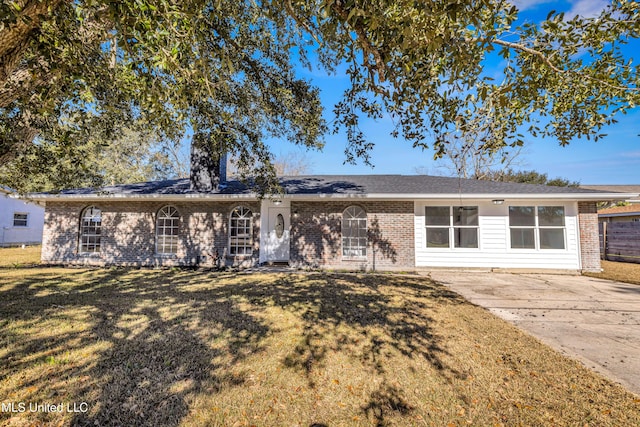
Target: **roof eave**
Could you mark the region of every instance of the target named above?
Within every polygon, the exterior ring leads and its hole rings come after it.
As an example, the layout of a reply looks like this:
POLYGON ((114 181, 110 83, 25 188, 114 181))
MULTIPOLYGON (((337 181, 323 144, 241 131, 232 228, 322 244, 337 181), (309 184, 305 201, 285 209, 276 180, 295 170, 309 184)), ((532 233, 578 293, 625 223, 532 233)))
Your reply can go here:
POLYGON ((406 200, 427 199, 431 200, 435 199, 446 200, 466 199, 483 200, 528 200, 551 199, 562 199, 576 201, 586 201, 623 200, 629 194, 613 193, 533 193, 529 194, 507 193, 483 193, 479 194, 467 193, 434 193, 412 194, 392 193, 394 194, 376 193, 368 194, 331 194, 309 195, 290 195, 284 196, 293 199, 339 198, 355 198, 378 199, 402 199, 406 200))
POLYGON ((640 211, 628 211, 630 212, 614 213, 598 213, 598 216, 603 218, 614 217, 619 217, 636 216, 640 216, 640 211))
MULTIPOLYGON (((335 193, 333 194, 286 194, 281 197, 293 200, 353 199, 398 200, 455 200, 462 199, 485 200, 538 200, 542 199, 582 201, 597 201, 624 200, 630 197, 637 197, 637 194, 615 193, 535 193, 528 194, 510 193, 484 193, 480 194, 462 193, 424 193, 420 194, 390 193, 350 194, 342 193, 335 193)), ((222 201, 255 199, 259 196, 255 193, 233 194, 205 194, 201 193, 189 194, 43 194, 26 194, 23 198, 40 201, 112 201, 147 200, 180 201, 189 200, 218 200, 222 201)))
POLYGON ((255 194, 201 194, 98 194, 31 194, 26 196, 35 200, 50 201, 112 201, 151 200, 178 201, 194 199, 221 200, 250 199, 254 199, 258 196, 255 194))

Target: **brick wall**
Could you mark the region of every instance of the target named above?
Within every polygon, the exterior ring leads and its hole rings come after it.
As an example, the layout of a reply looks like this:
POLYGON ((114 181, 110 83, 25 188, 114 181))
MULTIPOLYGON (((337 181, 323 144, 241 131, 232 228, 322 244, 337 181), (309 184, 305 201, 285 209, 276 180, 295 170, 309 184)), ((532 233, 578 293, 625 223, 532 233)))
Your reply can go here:
POLYGON ((600 258, 600 249, 597 208, 595 202, 578 202, 578 217, 580 240, 582 271, 598 272, 601 269, 600 258))
POLYGON ((378 269, 382 270, 411 268, 415 267, 414 240, 414 202, 400 201, 370 201, 354 203, 349 201, 339 202, 332 201, 312 202, 291 202, 291 265, 298 266, 341 268, 351 270, 378 269), (352 205, 360 206, 367 214, 368 241, 366 259, 351 259, 342 257, 341 223, 343 210, 352 205))
MULTIPOLYGON (((167 204, 159 202, 108 202, 93 204, 102 210, 102 247, 99 254, 78 254, 79 223, 82 212, 90 203, 68 202, 47 202, 43 237, 42 260, 46 263, 147 266, 196 265, 213 266, 216 258, 221 265, 253 266, 259 263, 260 227, 260 202, 212 202, 200 201, 173 203, 180 214, 178 254, 171 256, 160 256, 155 254, 155 217, 159 209, 167 204), (253 255, 244 257, 233 257, 228 255, 228 230, 231 211, 240 203, 253 211, 253 255)), ((415 268, 414 208, 413 201, 348 201, 291 202, 291 265, 301 267, 320 267, 353 270, 376 270, 410 269, 415 268), (367 214, 368 241, 366 257, 361 259, 343 258, 341 226, 343 210, 352 205, 360 206, 367 214)), ((580 237, 581 261, 583 271, 600 271, 600 259, 597 212, 595 202, 581 202, 577 204, 580 237)))
POLYGON ((79 223, 82 211, 91 204, 71 202, 47 202, 43 235, 42 260, 46 263, 66 263, 70 264, 147 266, 196 265, 212 266, 217 256, 221 264, 248 266, 257 264, 259 259, 260 207, 259 202, 246 202, 240 203, 253 211, 253 244, 254 250, 251 256, 235 257, 228 255, 228 230, 231 211, 240 204, 233 202, 205 202, 171 203, 180 213, 178 254, 172 255, 155 255, 155 218, 159 209, 168 204, 157 202, 114 202, 94 203, 102 212, 102 225, 101 252, 92 254, 78 253, 79 223))

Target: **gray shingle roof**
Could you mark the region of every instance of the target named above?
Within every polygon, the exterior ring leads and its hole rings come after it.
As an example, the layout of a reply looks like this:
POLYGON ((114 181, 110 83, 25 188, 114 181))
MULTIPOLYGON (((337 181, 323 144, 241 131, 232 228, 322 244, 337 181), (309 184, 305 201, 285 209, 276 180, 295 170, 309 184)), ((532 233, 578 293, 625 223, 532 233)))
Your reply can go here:
MULTIPOLYGON (((281 177, 281 184, 288 195, 319 195, 342 194, 346 195, 397 194, 410 195, 433 194, 462 194, 466 195, 483 194, 519 194, 526 195, 595 194, 604 192, 589 189, 488 181, 448 177, 420 175, 311 175, 307 176, 299 176, 281 177)), ((189 178, 181 179, 109 186, 98 189, 89 188, 60 191, 59 195, 63 196, 138 195, 182 195, 197 194, 190 189, 189 178)), ((210 194, 229 195, 251 195, 251 189, 238 181, 227 181, 218 191, 210 194)))
POLYGON ((497 182, 449 177, 418 175, 345 175, 343 176, 313 176, 283 177, 282 183, 288 194, 331 194, 335 193, 356 194, 477 194, 535 194, 594 193, 594 191, 573 188, 513 183, 497 182))
POLYGON ((625 200, 634 203, 640 203, 640 185, 581 185, 580 188, 595 190, 603 192, 612 192, 629 193, 634 194, 634 196, 625 200))
POLYGON ((580 185, 580 188, 595 190, 602 191, 612 192, 635 193, 640 193, 640 185, 580 185))
POLYGON ((0 185, 0 192, 7 194, 14 194, 15 192, 14 190, 10 188, 3 185, 0 185))

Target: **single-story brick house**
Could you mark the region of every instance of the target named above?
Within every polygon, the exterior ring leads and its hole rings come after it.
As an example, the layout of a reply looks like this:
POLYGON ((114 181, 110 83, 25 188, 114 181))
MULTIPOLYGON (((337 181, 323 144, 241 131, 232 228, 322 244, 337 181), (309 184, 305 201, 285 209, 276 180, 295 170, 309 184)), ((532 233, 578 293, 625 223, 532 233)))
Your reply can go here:
POLYGON ((596 202, 602 200, 622 200, 633 195, 581 189, 483 181, 434 176, 374 175, 331 176, 325 175, 285 177, 280 180, 285 193, 278 199, 260 199, 241 182, 225 179, 225 168, 217 164, 199 167, 192 151, 192 173, 190 178, 66 191, 56 194, 40 193, 29 196, 47 204, 41 258, 46 263, 147 266, 194 265, 206 266, 223 265, 253 266, 265 263, 285 263, 297 267, 349 269, 407 270, 438 267, 530 269, 600 270, 600 261, 596 202))
POLYGON ((328 176, 324 175, 285 177, 280 180, 284 194, 278 198, 259 199, 251 189, 240 182, 226 179, 226 155, 213 155, 209 146, 191 146, 191 178, 64 191, 56 194, 38 193, 29 196, 46 204, 41 261, 53 264, 156 266, 209 266, 234 265, 246 267, 267 263, 284 263, 297 267, 386 270, 443 267, 529 269, 600 270, 600 257, 596 202, 604 200, 624 200, 638 195, 584 189, 495 182, 433 176, 377 175, 328 176))

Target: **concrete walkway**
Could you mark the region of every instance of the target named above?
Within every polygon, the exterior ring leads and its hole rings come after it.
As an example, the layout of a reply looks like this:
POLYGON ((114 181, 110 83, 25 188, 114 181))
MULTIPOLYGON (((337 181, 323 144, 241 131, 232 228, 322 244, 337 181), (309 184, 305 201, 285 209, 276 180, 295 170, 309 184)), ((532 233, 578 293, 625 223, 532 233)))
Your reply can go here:
POLYGON ((528 274, 435 271, 430 274, 432 279, 443 284, 472 302, 488 309, 493 313, 535 336, 540 340, 567 355, 583 362, 586 366, 619 383, 635 393, 640 395, 640 286, 624 283, 573 275, 528 274))

